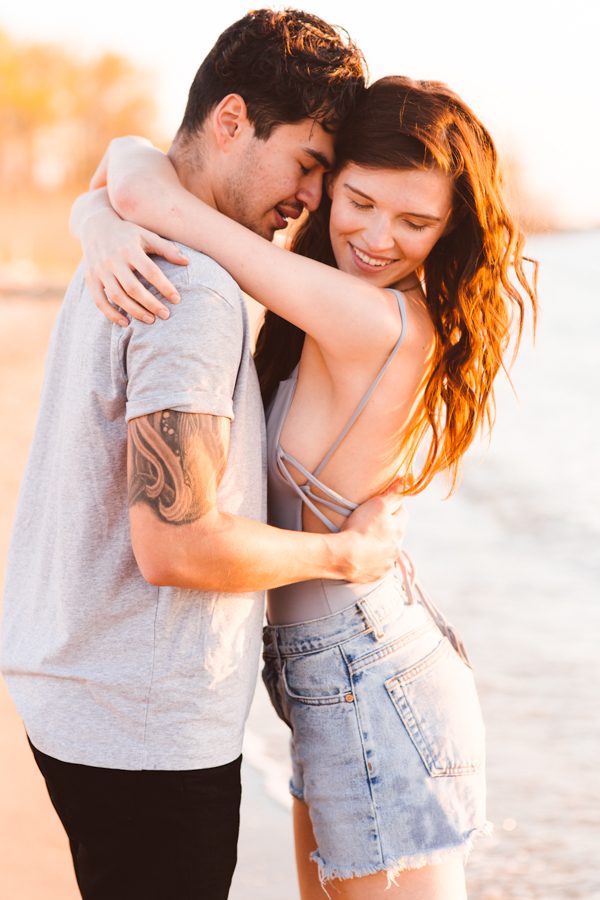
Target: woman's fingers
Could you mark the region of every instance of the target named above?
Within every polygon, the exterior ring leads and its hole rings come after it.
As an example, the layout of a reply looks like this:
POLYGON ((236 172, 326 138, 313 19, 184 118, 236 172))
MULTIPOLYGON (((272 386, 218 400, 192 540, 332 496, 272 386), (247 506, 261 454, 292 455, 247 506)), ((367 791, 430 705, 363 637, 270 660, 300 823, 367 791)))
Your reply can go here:
POLYGON ((149 259, 148 254, 158 255, 177 265, 187 265, 189 261, 183 252, 172 242, 160 237, 153 232, 145 229, 141 232, 144 239, 143 253, 136 254, 136 268, 165 298, 175 303, 179 301, 179 295, 177 291, 156 263, 149 259))
POLYGON ((152 324, 154 321, 154 316, 148 312, 146 308, 135 301, 123 288, 119 282, 115 277, 112 276, 104 281, 104 291, 111 304, 121 307, 126 312, 134 318, 147 324, 152 324))
POLYGON ((158 265, 142 251, 138 251, 133 259, 133 266, 162 296, 174 303, 179 302, 179 295, 176 289, 158 265))
MULTIPOLYGON (((165 305, 142 284, 137 276, 136 272, 128 268, 121 267, 120 271, 115 272, 115 276, 121 288, 130 299, 136 303, 138 309, 159 317, 166 320, 169 316, 169 312, 165 305)), ((135 318, 145 321, 147 320, 136 314, 132 310, 127 309, 135 318)), ((171 291, 175 289, 170 286, 171 291)))
POLYGON ((144 229, 144 233, 147 239, 145 248, 146 252, 152 253, 163 257, 174 264, 183 265, 187 265, 189 260, 176 244, 171 241, 160 237, 153 232, 144 229))
POLYGON ((94 222, 95 230, 90 232, 86 257, 89 267, 89 275, 86 280, 96 306, 111 321, 124 325, 129 324, 114 307, 117 306, 134 318, 148 324, 153 323, 155 315, 166 320, 169 316, 169 311, 162 301, 165 297, 172 303, 178 303, 180 299, 178 291, 158 265, 149 257, 148 253, 157 254, 176 264, 186 265, 188 260, 175 244, 160 237, 152 232, 118 220, 118 225, 111 223, 108 231, 104 223, 94 222), (152 287, 160 294, 160 298, 154 295, 152 287), (149 289, 141 280, 148 282, 149 289))
POLYGON ((127 327, 130 321, 109 302, 102 282, 94 275, 88 271, 85 277, 86 285, 95 304, 100 311, 112 322, 122 327, 127 327))

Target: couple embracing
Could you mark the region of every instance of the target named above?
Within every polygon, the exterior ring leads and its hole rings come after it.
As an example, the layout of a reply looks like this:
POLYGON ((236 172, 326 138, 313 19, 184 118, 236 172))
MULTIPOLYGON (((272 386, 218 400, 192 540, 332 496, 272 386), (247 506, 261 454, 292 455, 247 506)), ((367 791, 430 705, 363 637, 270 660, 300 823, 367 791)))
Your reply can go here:
POLYGON ((468 656, 455 631, 431 602, 402 547, 402 495, 417 493, 444 469, 455 479, 461 458, 491 413, 494 379, 502 363, 514 310, 521 323, 526 302, 536 307, 535 293, 522 272, 522 239, 502 202, 495 149, 488 132, 461 99, 442 84, 390 76, 366 88, 361 53, 326 22, 304 12, 257 10, 226 29, 196 73, 181 126, 167 155, 136 138, 114 141, 71 218, 86 258, 69 287, 52 339, 37 429, 19 502, 8 566, 1 665, 50 795, 68 835, 79 888, 85 900, 226 899, 236 859, 242 734, 255 683, 263 615, 262 590, 268 589, 264 679, 276 712, 291 728, 294 827, 301 897, 458 899, 465 897, 464 862, 474 837, 485 829, 483 727, 468 656), (254 355, 241 289, 260 300, 268 309, 254 355), (289 252, 270 243, 276 231, 307 211, 289 252))

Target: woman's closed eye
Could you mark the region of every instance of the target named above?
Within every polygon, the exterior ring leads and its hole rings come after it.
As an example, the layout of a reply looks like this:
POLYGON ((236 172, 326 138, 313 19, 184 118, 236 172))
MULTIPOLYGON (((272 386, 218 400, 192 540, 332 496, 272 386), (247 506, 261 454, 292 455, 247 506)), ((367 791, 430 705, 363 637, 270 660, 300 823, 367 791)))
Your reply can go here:
POLYGON ((350 202, 355 208, 364 210, 372 208, 372 204, 363 204, 351 198, 350 197, 350 202))

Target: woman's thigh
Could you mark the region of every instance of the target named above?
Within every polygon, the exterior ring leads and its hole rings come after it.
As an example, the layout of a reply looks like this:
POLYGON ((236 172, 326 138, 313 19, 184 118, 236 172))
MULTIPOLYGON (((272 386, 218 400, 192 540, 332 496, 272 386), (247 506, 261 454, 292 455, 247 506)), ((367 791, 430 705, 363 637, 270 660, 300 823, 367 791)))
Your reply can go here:
POLYGON ((310 857, 317 848, 307 805, 294 797, 293 804, 294 836, 299 887, 301 900, 377 900, 392 900, 396 898, 404 900, 467 900, 463 863, 460 857, 455 856, 440 864, 405 870, 395 876, 395 884, 388 885, 387 873, 383 872, 377 874, 342 880, 335 879, 327 883, 327 893, 321 885, 317 865, 310 857))

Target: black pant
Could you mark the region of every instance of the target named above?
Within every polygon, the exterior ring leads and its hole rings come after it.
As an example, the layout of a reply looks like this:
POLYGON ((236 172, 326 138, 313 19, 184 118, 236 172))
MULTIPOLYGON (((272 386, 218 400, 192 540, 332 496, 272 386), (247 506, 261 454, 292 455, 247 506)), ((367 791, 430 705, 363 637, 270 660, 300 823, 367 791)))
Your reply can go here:
POLYGON ((63 762, 43 754, 31 745, 36 762, 44 777, 51 800, 68 835, 78 884, 84 900, 226 900, 236 862, 241 790, 240 773, 241 757, 229 764, 213 768, 181 771, 132 771, 102 768, 63 762))

